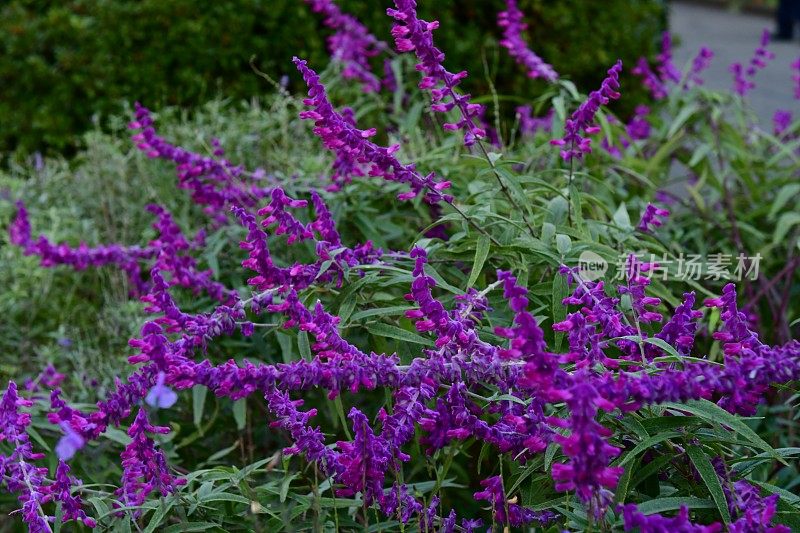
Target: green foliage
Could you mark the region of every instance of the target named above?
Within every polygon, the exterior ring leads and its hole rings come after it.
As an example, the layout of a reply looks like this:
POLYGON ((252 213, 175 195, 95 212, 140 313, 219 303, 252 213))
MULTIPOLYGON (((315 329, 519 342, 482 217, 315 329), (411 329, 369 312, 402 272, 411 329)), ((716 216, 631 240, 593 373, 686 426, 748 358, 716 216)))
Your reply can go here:
MULTIPOLYGON (((246 0, 198 3, 191 0, 84 0, 50 1, 11 0, 0 5, 0 79, 7 80, 0 87, 0 151, 43 149, 74 151, 75 136, 136 100, 156 109, 167 105, 195 106, 220 94, 240 100, 263 94, 267 86, 253 71, 248 63, 253 55, 258 68, 278 80, 284 73, 295 77, 290 61, 293 55, 304 57, 319 69, 329 62, 324 37, 330 33, 302 0, 246 0)), ((586 86, 596 85, 604 73, 595 66, 612 64, 619 56, 630 66, 641 55, 652 55, 655 37, 664 26, 664 9, 659 0, 612 0, 601 3, 585 0, 554 2, 532 0, 519 3, 529 16, 533 46, 562 73, 586 86)), ((488 94, 488 79, 494 80, 497 91, 519 104, 541 87, 525 79, 504 51, 497 48, 496 14, 504 6, 501 0, 440 0, 420 2, 421 15, 443 22, 436 35, 438 45, 447 52, 449 67, 455 71, 466 69, 472 74, 466 88, 476 94, 488 94)), ((346 0, 340 6, 360 18, 380 39, 389 40, 390 19, 383 13, 388 2, 346 0)))

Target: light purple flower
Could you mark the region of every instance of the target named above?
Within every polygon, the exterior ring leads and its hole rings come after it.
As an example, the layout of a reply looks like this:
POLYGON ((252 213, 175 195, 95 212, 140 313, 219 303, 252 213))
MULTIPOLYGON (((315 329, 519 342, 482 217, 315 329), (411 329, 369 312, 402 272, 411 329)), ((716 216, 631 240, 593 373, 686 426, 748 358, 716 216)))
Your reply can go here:
POLYGON ((60 460, 67 461, 73 457, 77 451, 81 449, 85 444, 85 440, 80 434, 75 431, 70 423, 61 421, 60 426, 64 434, 59 440, 55 448, 56 454, 60 460))
POLYGON ((159 372, 156 383, 149 391, 145 398, 145 402, 152 407, 165 409, 173 406, 177 400, 177 394, 168 386, 164 384, 165 378, 165 372, 159 372))

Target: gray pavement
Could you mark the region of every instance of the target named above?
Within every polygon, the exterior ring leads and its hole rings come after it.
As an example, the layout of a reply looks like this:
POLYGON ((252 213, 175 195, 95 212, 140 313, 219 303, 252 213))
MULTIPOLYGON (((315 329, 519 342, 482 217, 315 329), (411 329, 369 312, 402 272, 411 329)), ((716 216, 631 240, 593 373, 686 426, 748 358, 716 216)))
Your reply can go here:
MULTIPOLYGON (((679 67, 692 60, 698 49, 704 45, 712 49, 716 55, 705 75, 705 84, 708 88, 731 90, 733 86, 733 78, 728 69, 731 63, 740 62, 746 65, 752 56, 764 28, 774 31, 774 21, 768 17, 744 13, 735 13, 721 9, 684 2, 672 1, 671 6, 671 30, 680 42, 674 53, 675 62, 679 67)), ((800 101, 794 99, 790 64, 800 56, 800 39, 796 36, 794 41, 789 43, 771 43, 770 48, 777 56, 764 70, 759 72, 755 79, 756 88, 748 94, 748 98, 760 119, 771 124, 772 115, 776 109, 785 109, 800 113, 800 101)))

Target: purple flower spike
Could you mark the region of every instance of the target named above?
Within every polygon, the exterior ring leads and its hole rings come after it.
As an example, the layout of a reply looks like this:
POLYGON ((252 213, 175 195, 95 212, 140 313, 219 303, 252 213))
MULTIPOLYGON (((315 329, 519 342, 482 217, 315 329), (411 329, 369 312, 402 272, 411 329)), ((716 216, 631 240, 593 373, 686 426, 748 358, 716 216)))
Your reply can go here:
POLYGON ((165 377, 165 372, 159 372, 156 383, 149 391, 145 399, 146 403, 152 407, 165 409, 169 408, 175 404, 177 400, 177 394, 169 387, 164 385, 165 377))
POLYGON ((483 106, 469 102, 470 94, 458 95, 455 88, 467 75, 466 71, 451 73, 443 65, 445 54, 435 46, 432 33, 439 25, 438 21, 428 22, 418 18, 416 10, 417 3, 413 0, 395 0, 396 9, 387 9, 387 14, 397 21, 391 30, 398 52, 414 51, 419 61, 416 68, 425 75, 419 85, 419 89, 430 90, 434 103, 430 108, 436 112, 448 112, 455 108, 459 110, 462 118, 456 123, 446 123, 443 128, 449 131, 464 130, 464 145, 470 146, 480 139, 486 136, 486 131, 476 125, 475 120, 482 114, 483 106))
POLYGON ((642 533, 716 533, 722 530, 722 526, 717 523, 707 526, 693 524, 689 519, 688 507, 682 506, 677 516, 673 518, 668 518, 658 514, 645 515, 639 512, 636 504, 627 504, 629 505, 620 506, 619 511, 623 513, 624 527, 625 532, 636 530, 642 533))
POLYGON ((67 461, 73 457, 78 450, 82 448, 85 444, 84 438, 73 429, 70 423, 61 421, 59 425, 62 429, 64 434, 58 442, 55 448, 56 453, 59 459, 63 461, 67 461))
POLYGON ((619 76, 622 70, 622 61, 618 60, 616 64, 608 71, 608 77, 603 81, 599 90, 591 92, 589 97, 572 115, 565 123, 565 136, 561 139, 552 140, 551 144, 565 147, 561 152, 561 156, 566 162, 575 158, 580 159, 586 154, 591 152, 591 140, 581 134, 593 134, 599 132, 599 127, 593 124, 594 118, 601 105, 607 105, 610 101, 619 99, 619 76))
POLYGON ((337 158, 361 164, 369 169, 369 176, 379 176, 388 181, 409 184, 411 191, 401 193, 397 198, 408 201, 423 192, 429 204, 441 201, 452 202, 452 196, 441 193, 450 186, 450 181, 436 182, 433 174, 422 176, 413 165, 403 165, 393 154, 400 149, 399 145, 380 147, 368 139, 377 133, 375 129, 361 130, 336 112, 328 99, 325 87, 320 83, 319 76, 307 66, 307 62, 296 57, 292 59, 304 79, 309 89, 309 97, 303 102, 314 109, 300 113, 302 119, 313 120, 315 124, 314 133, 321 138, 326 147, 337 154, 337 158))
POLYGON ((654 204, 648 203, 637 227, 639 231, 650 233, 658 227, 663 226, 663 218, 667 217, 671 214, 669 210, 657 207, 654 204))
POLYGON ((770 33, 768 29, 765 29, 762 34, 759 47, 757 47, 747 69, 740 63, 734 63, 730 65, 730 70, 734 78, 734 92, 744 98, 751 90, 755 88, 754 78, 758 71, 763 69, 767 66, 768 62, 775 58, 775 54, 767 48, 770 41, 770 33))
POLYGON ((369 60, 386 48, 386 44, 370 33, 367 28, 354 17, 344 13, 332 0, 305 0, 312 10, 325 16, 324 24, 336 32, 328 39, 328 47, 333 60, 343 64, 342 78, 360 80, 364 92, 378 92, 381 87, 381 81, 371 72, 369 60))
POLYGON ((498 24, 503 30, 503 39, 499 43, 506 48, 517 63, 525 67, 528 72, 528 77, 533 79, 540 78, 552 83, 558 80, 558 75, 553 68, 528 47, 523 36, 528 26, 524 21, 522 11, 518 8, 516 0, 506 0, 506 10, 498 13, 498 24))
POLYGON ((704 81, 700 74, 709 67, 714 56, 714 52, 703 45, 699 50, 692 63, 692 66, 687 77, 684 88, 688 88, 692 85, 698 86, 702 85, 704 81))

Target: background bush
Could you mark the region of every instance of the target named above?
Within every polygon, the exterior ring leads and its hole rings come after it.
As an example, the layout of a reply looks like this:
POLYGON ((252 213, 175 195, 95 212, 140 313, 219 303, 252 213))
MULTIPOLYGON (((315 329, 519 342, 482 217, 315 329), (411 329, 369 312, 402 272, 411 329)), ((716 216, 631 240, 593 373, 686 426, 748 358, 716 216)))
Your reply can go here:
MULTIPOLYGON (((303 56, 320 68, 328 61, 324 38, 330 33, 302 0, 241 0, 198 4, 191 0, 115 0, 64 0, 54 1, 11 0, 0 7, 0 78, 14 82, 0 84, 0 150, 71 149, 75 136, 103 117, 119 111, 123 103, 140 100, 155 108, 171 105, 192 106, 208 100, 219 93, 232 98, 248 98, 265 92, 264 81, 253 73, 248 60, 256 55, 259 68, 277 79, 292 71, 290 60, 293 55, 303 56)), ((650 55, 667 18, 662 0, 566 0, 562 1, 524 0, 519 5, 528 16, 531 43, 559 72, 584 87, 595 87, 605 74, 602 65, 610 65, 619 57, 630 67, 640 55, 650 55)), ((440 0, 420 3, 420 14, 429 19, 440 18, 443 24, 436 33, 437 45, 446 50, 451 70, 468 69, 472 74, 465 87, 475 94, 488 94, 487 66, 499 94, 515 94, 518 101, 538 92, 504 53, 498 53, 496 15, 503 5, 502 0, 440 0)), ((389 40, 390 19, 384 14, 385 1, 348 0, 341 2, 342 9, 355 15, 380 38, 389 40)), ((638 99, 628 91, 626 107, 638 99)))

